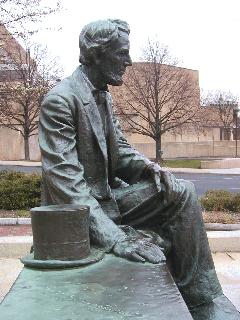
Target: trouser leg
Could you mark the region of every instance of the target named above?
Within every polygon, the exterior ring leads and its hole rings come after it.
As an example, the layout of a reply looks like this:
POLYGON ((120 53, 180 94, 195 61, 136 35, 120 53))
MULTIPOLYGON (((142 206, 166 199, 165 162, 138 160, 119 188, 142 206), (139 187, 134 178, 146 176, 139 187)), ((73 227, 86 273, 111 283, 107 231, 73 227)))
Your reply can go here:
POLYGON ((146 206, 142 203, 141 210, 137 212, 131 211, 131 214, 124 215, 123 223, 139 229, 143 228, 152 230, 171 243, 171 249, 167 257, 167 261, 169 265, 172 275, 185 301, 190 308, 209 301, 222 294, 222 290, 217 277, 209 246, 202 217, 201 210, 193 184, 190 182, 179 180, 181 186, 178 199, 171 203, 164 204, 160 196, 154 196, 152 201, 148 201, 146 206))

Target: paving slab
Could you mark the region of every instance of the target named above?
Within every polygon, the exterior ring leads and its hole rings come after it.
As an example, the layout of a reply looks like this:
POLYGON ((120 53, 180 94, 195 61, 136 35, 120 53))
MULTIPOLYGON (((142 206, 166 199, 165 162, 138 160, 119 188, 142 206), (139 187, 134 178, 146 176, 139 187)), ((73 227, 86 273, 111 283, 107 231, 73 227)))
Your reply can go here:
POLYGON ((8 259, 4 258, 0 258, 0 302, 2 301, 5 296, 9 291, 13 283, 14 283, 23 267, 23 265, 20 261, 19 259, 15 259, 11 258, 8 259))
POLYGON ((228 253, 217 253, 213 254, 214 261, 216 270, 225 295, 229 298, 240 312, 240 253, 226 252, 228 253))
POLYGON ((209 244, 212 252, 240 252, 240 230, 235 230, 233 231, 209 231, 207 232, 209 244))
POLYGON ((31 236, 17 236, 11 237, 7 236, 5 237, 0 237, 0 257, 3 258, 19 258, 29 253, 33 242, 33 237, 31 236))
POLYGON ((228 252, 228 256, 232 257, 233 259, 239 261, 240 263, 240 252, 228 252))

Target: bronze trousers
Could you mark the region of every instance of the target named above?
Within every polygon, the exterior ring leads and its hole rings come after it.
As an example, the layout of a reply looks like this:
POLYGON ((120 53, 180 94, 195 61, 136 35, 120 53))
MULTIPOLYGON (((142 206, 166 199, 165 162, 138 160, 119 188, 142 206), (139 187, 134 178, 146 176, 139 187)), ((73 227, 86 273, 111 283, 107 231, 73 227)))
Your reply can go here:
POLYGON ((121 224, 127 225, 137 229, 155 231, 164 241, 164 252, 166 253, 167 263, 174 279, 186 303, 190 309, 198 305, 208 302, 222 294, 222 290, 217 277, 203 221, 201 209, 193 183, 183 180, 175 180, 178 185, 178 193, 174 201, 171 202, 164 200, 164 192, 157 192, 154 186, 148 181, 144 181, 126 188, 116 190, 116 199, 119 206, 122 217, 121 224))

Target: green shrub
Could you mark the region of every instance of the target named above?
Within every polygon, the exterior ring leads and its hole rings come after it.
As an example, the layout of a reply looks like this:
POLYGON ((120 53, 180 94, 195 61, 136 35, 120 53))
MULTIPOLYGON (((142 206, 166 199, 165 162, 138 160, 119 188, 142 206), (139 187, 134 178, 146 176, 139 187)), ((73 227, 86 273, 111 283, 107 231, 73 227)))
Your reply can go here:
POLYGON ((234 211, 236 212, 240 212, 240 193, 236 193, 234 196, 234 211))
POLYGON ((239 212, 240 210, 240 193, 233 193, 223 190, 208 190, 202 198, 200 198, 200 201, 203 207, 208 211, 222 211, 239 212))
POLYGON ((41 176, 36 174, 26 174, 18 172, 2 171, 0 174, 0 209, 11 210, 21 209, 21 210, 25 209, 29 209, 36 206, 40 205, 41 176))

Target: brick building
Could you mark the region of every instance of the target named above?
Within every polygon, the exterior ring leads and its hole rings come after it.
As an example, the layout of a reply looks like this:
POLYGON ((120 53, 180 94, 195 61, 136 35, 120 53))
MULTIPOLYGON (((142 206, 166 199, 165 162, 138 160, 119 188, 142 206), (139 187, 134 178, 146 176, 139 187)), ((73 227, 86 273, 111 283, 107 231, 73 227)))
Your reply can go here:
MULTIPOLYGON (((24 50, 22 46, 17 41, 8 31, 3 25, 0 25, 0 82, 1 98, 3 97, 1 101, 0 116, 2 120, 0 126, 0 160, 13 160, 24 159, 24 139, 20 131, 9 128, 9 124, 13 124, 16 129, 23 131, 23 127, 19 125, 19 122, 16 116, 14 120, 14 115, 19 114, 22 110, 19 104, 9 98, 10 87, 13 91, 18 86, 20 91, 20 86, 23 81, 26 81, 27 77, 23 77, 29 72, 28 67, 35 64, 34 60, 30 58, 30 53, 24 50), (7 121, 4 112, 10 106, 10 110, 13 110, 12 114, 7 121), (4 93, 4 91, 6 96, 4 99, 4 93)), ((32 136, 29 139, 30 159, 35 160, 40 160, 40 155, 37 139, 37 136, 32 136)), ((24 118, 23 114, 22 118, 24 118)))

